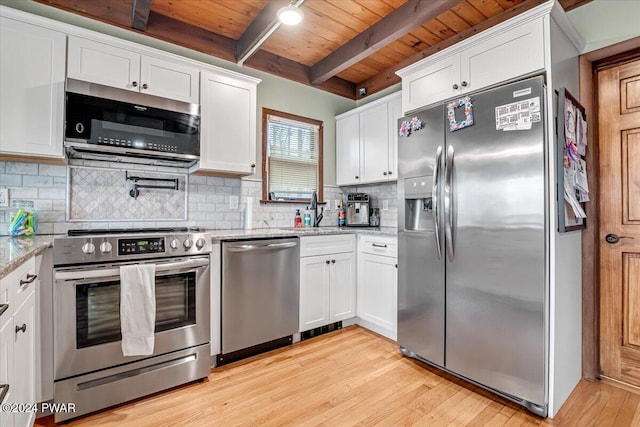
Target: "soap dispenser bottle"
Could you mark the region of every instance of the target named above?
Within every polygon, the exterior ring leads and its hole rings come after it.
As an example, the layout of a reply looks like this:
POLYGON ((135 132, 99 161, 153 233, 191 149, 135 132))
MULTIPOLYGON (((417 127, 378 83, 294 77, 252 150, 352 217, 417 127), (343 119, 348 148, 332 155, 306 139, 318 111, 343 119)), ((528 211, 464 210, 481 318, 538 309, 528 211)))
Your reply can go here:
POLYGON ((294 227, 297 228, 301 228, 302 226, 302 219, 300 211, 300 209, 296 209, 296 211, 294 223, 294 227))

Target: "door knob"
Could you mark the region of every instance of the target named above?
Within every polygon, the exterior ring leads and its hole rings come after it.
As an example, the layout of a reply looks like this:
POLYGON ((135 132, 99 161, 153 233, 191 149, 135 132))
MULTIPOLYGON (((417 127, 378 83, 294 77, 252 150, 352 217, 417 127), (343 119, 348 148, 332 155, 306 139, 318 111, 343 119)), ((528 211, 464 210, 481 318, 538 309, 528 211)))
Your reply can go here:
POLYGON ((633 239, 633 237, 627 236, 619 236, 615 234, 609 233, 611 234, 607 234, 605 237, 606 242, 610 244, 614 244, 618 242, 621 239, 633 239))

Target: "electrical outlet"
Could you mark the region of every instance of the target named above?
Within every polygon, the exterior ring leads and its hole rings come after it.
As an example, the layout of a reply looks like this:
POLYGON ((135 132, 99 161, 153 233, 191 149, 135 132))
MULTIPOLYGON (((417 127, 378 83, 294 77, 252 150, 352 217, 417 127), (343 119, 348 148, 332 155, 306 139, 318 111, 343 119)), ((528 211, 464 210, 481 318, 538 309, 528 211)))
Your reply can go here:
POLYGON ((383 209, 384 211, 389 210, 389 201, 387 200, 383 200, 383 209))
POLYGON ((9 192, 8 188, 0 188, 0 207, 8 207, 9 205, 9 192))
POLYGON ((338 210, 340 207, 340 200, 337 199, 335 200, 334 201, 335 210, 338 210))
POLYGON ((239 200, 238 196, 232 195, 229 198, 229 209, 233 209, 232 210, 238 209, 239 205, 239 200))

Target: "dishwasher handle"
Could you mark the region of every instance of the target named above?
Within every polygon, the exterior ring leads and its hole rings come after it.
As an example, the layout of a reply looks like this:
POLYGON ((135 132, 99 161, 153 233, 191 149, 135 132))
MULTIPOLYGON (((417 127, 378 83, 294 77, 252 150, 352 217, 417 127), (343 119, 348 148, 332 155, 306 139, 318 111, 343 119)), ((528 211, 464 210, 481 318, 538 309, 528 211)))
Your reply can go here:
POLYGON ((247 252, 252 251, 273 250, 278 249, 291 248, 297 246, 297 242, 287 242, 283 243, 277 243, 262 245, 246 245, 230 246, 225 249, 231 252, 247 252))

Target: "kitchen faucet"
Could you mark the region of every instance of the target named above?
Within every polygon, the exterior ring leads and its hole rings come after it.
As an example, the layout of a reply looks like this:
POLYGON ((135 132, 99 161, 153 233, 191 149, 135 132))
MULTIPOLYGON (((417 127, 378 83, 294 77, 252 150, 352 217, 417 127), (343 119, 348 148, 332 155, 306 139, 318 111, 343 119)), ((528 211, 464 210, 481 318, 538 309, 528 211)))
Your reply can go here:
POLYGON ((319 227, 319 224, 323 218, 323 207, 321 207, 321 210, 319 216, 317 213, 318 208, 317 195, 316 191, 313 191, 311 201, 309 208, 309 209, 313 211, 313 227, 319 227))

